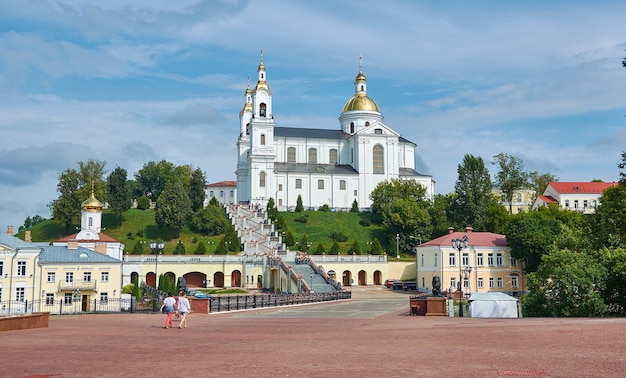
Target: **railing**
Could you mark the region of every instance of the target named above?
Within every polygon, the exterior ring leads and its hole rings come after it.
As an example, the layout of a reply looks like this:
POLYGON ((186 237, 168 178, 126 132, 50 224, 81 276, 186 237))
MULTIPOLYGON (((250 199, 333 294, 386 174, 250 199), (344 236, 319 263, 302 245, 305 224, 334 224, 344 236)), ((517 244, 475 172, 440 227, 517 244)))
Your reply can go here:
MULTIPOLYGON (((191 264, 200 263, 226 263, 233 262, 238 263, 242 262, 253 263, 262 263, 264 258, 262 255, 184 255, 159 255, 158 262, 163 263, 191 264)), ((154 263, 155 259, 154 255, 124 255, 123 259, 125 263, 154 263)))
POLYGON ((88 280, 90 281, 82 280, 74 280, 72 281, 60 281, 58 287, 59 290, 72 290, 76 289, 85 290, 96 290, 96 280, 88 280))
POLYGON ((292 305, 310 303, 315 303, 340 300, 346 300, 351 299, 351 292, 345 291, 339 291, 341 292, 321 293, 297 294, 285 294, 287 295, 273 294, 241 295, 224 295, 211 297, 211 312, 223 312, 239 310, 292 305))
MULTIPOLYGON (((154 304, 152 299, 143 299, 137 300, 133 297, 128 299, 124 298, 111 298, 106 300, 94 299, 90 301, 60 299, 56 300, 41 299, 32 301, 6 301, 0 302, 0 315, 14 315, 25 314, 35 312, 48 312, 52 314, 104 313, 143 312, 153 312, 154 304)), ((157 309, 160 308, 160 303, 158 303, 157 309)))

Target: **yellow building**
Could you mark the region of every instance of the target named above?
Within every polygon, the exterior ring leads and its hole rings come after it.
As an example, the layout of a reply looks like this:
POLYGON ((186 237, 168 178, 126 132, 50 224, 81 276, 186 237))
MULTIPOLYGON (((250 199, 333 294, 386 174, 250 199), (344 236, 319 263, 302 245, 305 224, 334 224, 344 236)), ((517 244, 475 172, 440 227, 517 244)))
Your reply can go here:
POLYGON ((534 199, 535 201, 536 194, 534 190, 526 188, 516 190, 513 194, 512 201, 510 202, 506 200, 502 199, 502 193, 499 189, 495 189, 491 192, 503 201, 500 203, 512 214, 516 214, 522 212, 528 212, 532 207, 534 199))
POLYGON ((501 292, 518 297, 522 295, 525 290, 526 284, 521 263, 511 256, 509 246, 504 235, 487 232, 475 232, 469 227, 463 232, 455 232, 451 227, 448 234, 416 246, 416 272, 418 286, 432 289, 433 277, 438 276, 440 279, 442 292, 459 292, 459 282, 463 283, 463 294, 478 292, 501 292), (462 240, 467 236, 467 246, 459 250, 453 246, 453 240, 462 240))

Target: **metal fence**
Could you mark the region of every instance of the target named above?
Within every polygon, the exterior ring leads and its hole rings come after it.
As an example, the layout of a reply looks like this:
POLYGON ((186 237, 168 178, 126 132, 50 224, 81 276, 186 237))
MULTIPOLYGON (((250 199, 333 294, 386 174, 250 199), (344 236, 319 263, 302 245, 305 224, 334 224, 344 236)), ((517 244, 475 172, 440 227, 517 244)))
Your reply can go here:
POLYGON ((347 299, 351 299, 351 292, 345 291, 340 291, 336 292, 301 294, 268 294, 246 295, 224 295, 211 297, 211 312, 222 312, 246 309, 283 306, 290 305, 331 301, 347 299))

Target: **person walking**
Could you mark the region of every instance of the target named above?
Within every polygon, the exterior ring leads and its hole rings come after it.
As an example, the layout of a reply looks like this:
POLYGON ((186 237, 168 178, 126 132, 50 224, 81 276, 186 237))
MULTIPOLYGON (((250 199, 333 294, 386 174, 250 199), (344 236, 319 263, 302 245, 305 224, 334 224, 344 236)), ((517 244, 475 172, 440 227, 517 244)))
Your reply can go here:
POLYGON ((177 306, 181 317, 179 328, 186 328, 187 326, 187 316, 190 311, 190 305, 189 301, 186 296, 186 292, 182 290, 179 294, 178 302, 177 306))
POLYGON ((177 301, 173 298, 171 293, 168 293, 167 296, 163 302, 163 303, 160 310, 161 312, 165 312, 167 316, 165 326, 166 329, 172 327, 172 316, 175 310, 176 302, 177 301))

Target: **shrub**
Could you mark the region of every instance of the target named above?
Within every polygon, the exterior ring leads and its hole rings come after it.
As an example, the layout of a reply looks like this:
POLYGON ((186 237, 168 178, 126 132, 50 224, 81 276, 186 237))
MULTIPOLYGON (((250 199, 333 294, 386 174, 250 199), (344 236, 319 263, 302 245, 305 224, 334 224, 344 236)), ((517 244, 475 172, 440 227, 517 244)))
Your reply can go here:
POLYGON ((304 215, 294 219, 296 222, 303 223, 307 223, 308 219, 306 215, 304 215))
POLYGON ((352 204, 352 206, 350 210, 350 212, 355 213, 359 213, 359 209, 357 200, 355 199, 352 204))
POLYGON ((151 204, 150 200, 149 199, 146 195, 145 192, 139 199, 138 201, 137 208, 141 210, 146 210, 150 208, 151 204))
POLYGON ((332 232, 329 236, 329 238, 335 242, 344 242, 348 240, 348 237, 344 234, 341 232, 332 232))
POLYGON ((330 208, 328 204, 325 204, 321 206, 318 210, 319 211, 326 212, 330 212, 330 208))

